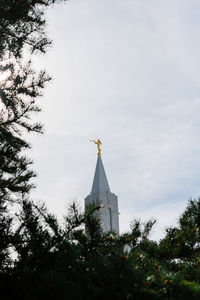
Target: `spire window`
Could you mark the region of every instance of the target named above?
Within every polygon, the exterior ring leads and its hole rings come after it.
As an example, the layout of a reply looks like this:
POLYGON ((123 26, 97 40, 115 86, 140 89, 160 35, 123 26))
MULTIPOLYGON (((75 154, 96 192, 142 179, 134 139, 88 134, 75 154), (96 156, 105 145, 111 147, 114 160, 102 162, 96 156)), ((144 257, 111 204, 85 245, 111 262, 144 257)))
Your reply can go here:
POLYGON ((108 230, 112 230, 112 212, 110 207, 108 207, 107 214, 107 218, 108 230))

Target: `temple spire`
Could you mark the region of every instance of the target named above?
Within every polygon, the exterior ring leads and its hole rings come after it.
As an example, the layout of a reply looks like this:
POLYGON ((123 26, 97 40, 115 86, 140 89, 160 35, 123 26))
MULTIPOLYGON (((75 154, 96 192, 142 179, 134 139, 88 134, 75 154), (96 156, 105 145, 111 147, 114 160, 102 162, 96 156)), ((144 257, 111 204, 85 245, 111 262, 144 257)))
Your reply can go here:
POLYGON ((91 194, 92 192, 92 194, 100 192, 110 192, 110 190, 108 182, 104 168, 103 163, 101 157, 102 156, 98 156, 95 173, 92 188, 91 194))
POLYGON ((110 190, 108 182, 101 157, 101 152, 100 145, 102 144, 100 140, 91 140, 96 144, 98 148, 98 157, 94 176, 91 193, 85 198, 85 209, 89 205, 93 203, 101 204, 101 207, 97 213, 96 211, 96 215, 100 219, 101 225, 103 232, 113 231, 119 234, 119 222, 118 201, 118 197, 113 193, 110 190))

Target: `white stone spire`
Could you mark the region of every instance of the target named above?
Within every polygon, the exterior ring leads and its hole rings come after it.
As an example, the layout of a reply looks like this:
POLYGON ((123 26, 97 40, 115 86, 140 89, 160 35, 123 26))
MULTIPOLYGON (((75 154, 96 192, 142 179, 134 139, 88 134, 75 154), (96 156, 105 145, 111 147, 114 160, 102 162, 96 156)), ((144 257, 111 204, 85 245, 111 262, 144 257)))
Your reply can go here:
POLYGON ((97 203, 102 205, 102 206, 99 211, 98 216, 100 219, 102 226, 103 233, 104 232, 113 231, 117 233, 119 233, 119 222, 118 201, 118 197, 113 193, 110 190, 108 182, 101 157, 101 155, 99 151, 98 153, 98 157, 94 176, 92 188, 90 195, 88 195, 85 199, 85 207, 91 203, 97 203))
POLYGON ((98 156, 95 173, 93 182, 92 189, 91 193, 94 194, 100 192, 110 192, 110 190, 106 175, 102 161, 101 156, 98 156))

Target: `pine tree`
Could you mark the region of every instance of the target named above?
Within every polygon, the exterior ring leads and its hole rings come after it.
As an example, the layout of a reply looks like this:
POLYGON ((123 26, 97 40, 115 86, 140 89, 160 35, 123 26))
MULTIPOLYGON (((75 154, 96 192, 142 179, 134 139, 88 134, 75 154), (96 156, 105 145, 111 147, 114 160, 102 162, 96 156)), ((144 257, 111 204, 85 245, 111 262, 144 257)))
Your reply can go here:
POLYGON ((199 212, 200 200, 191 200, 185 211, 179 219, 179 223, 177 227, 172 228, 173 235, 167 230, 165 238, 158 243, 148 238, 155 220, 144 223, 136 219, 131 225, 131 232, 117 236, 114 232, 103 233, 100 229, 99 220, 94 218, 94 213, 99 207, 92 207, 83 215, 75 204, 71 205, 64 223, 60 224, 55 216, 49 213, 43 204, 38 205, 27 199, 22 202, 21 211, 15 216, 1 219, 0 234, 4 237, 0 250, 2 266, 0 270, 0 293, 4 299, 12 299, 17 296, 23 299, 79 299, 123 299, 199 299, 200 295, 199 234, 199 212), (15 227, 11 228, 11 222, 15 222, 15 227), (16 256, 10 255, 11 249, 16 256), (89 230, 84 230, 85 225, 89 230), (183 249, 184 243, 187 250, 183 249))
POLYGON ((33 186, 31 179, 36 175, 30 168, 32 161, 23 154, 26 149, 31 147, 24 137, 24 134, 28 132, 42 132, 42 125, 39 123, 34 124, 31 119, 33 113, 41 111, 35 101, 42 95, 45 84, 51 79, 44 70, 38 73, 34 70, 31 61, 26 62, 24 58, 24 53, 44 53, 51 43, 50 39, 47 36, 46 31, 45 8, 56 2, 60 2, 63 0, 0 0, 0 34, 1 38, 0 43, 0 201, 18 202, 29 192, 33 186))

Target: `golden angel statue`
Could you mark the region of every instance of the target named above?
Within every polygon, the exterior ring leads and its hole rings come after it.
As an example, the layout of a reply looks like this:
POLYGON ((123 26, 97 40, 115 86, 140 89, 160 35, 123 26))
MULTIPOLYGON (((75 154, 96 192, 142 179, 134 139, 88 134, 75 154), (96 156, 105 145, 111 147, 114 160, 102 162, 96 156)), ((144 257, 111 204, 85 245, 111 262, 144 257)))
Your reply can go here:
POLYGON ((97 140, 90 140, 90 142, 94 142, 97 146, 98 150, 98 156, 101 156, 101 150, 100 145, 102 145, 101 141, 99 139, 97 140))

